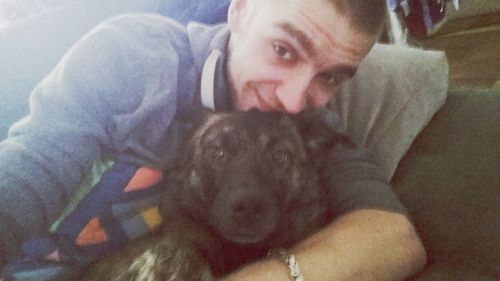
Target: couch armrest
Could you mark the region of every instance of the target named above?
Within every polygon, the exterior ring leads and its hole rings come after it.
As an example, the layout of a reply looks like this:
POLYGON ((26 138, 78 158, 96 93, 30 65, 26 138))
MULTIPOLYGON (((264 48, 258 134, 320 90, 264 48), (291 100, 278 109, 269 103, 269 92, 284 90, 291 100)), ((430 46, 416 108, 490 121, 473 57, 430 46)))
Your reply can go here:
MULTIPOLYGON (((469 272, 489 277, 500 277, 500 271, 500 145, 500 92, 488 91, 451 91, 445 104, 416 139, 409 151, 402 160, 393 180, 396 192, 407 207, 428 252, 430 270, 440 266, 450 269, 449 273, 460 272, 469 272)), ((474 278, 461 280, 484 280, 474 278)), ((422 280, 446 280, 439 279, 420 279, 422 280)))

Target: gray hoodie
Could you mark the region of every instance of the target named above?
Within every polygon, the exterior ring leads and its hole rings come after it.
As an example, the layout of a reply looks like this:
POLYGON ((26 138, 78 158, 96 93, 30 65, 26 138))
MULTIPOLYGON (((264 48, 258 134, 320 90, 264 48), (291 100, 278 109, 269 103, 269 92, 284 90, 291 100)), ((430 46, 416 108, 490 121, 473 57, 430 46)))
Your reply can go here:
MULTIPOLYGON (((201 112, 200 89, 201 73, 205 60, 213 49, 220 49, 220 53, 224 54, 229 35, 226 25, 209 27, 194 23, 184 27, 174 21, 161 16, 149 14, 119 16, 102 23, 85 36, 65 55, 57 66, 35 89, 30 98, 30 114, 12 127, 8 138, 0 143, 0 239, 3 250, 9 252, 9 248, 32 235, 45 232, 50 224, 57 218, 95 162, 105 158, 166 169, 173 162, 181 139, 189 126, 188 119, 201 112)), ((223 55, 215 67, 216 104, 229 105, 223 66, 223 55)))

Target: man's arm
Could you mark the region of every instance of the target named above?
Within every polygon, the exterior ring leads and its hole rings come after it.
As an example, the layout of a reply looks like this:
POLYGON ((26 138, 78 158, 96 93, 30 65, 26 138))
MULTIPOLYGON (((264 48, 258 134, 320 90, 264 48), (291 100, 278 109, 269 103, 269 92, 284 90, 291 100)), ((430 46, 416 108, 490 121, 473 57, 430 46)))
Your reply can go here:
MULTIPOLYGON (((425 264, 426 258, 424 249, 412 225, 404 215, 385 211, 365 209, 351 212, 340 217, 334 221, 330 225, 294 247, 291 252, 295 254, 301 271, 306 281, 345 280, 367 281, 384 280, 401 280, 415 273, 425 264)), ((246 267, 227 277, 227 281, 282 280, 290 280, 288 269, 279 258, 270 258, 246 267)))

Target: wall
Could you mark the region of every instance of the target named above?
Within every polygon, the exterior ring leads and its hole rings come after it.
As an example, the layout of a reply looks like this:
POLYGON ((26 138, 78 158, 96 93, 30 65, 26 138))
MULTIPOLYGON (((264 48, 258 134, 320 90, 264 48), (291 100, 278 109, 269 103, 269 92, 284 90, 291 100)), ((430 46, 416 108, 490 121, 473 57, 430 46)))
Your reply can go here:
POLYGON ((451 2, 448 3, 447 9, 447 15, 448 19, 462 18, 467 17, 479 15, 486 14, 498 11, 500 11, 500 0, 461 0, 460 3, 460 9, 456 12, 451 2))

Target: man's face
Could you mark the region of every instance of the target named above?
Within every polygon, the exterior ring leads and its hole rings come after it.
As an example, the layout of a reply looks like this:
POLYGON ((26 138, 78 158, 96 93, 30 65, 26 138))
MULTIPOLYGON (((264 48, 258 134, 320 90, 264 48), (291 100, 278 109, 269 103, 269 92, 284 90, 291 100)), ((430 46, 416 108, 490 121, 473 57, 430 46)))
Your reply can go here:
POLYGON ((231 34, 229 49, 228 74, 232 89, 233 100, 236 109, 245 111, 253 108, 263 111, 279 111, 291 113, 297 113, 307 108, 324 106, 335 92, 340 82, 351 77, 359 64, 373 44, 375 38, 357 31, 346 17, 337 11, 333 5, 324 0, 233 0, 229 15, 229 23, 231 34))

